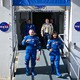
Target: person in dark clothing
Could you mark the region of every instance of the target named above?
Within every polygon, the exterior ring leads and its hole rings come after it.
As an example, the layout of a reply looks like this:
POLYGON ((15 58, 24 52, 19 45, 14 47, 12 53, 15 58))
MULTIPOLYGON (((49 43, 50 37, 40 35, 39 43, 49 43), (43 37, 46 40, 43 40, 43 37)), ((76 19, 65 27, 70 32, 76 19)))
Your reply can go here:
POLYGON ((27 20, 25 20, 21 23, 20 28, 20 33, 22 37, 23 40, 24 37, 24 28, 27 22, 27 20))
POLYGON ((28 19, 26 24, 24 28, 24 36, 30 35, 29 34, 29 30, 32 29, 33 29, 36 34, 36 32, 35 25, 31 23, 31 21, 32 20, 28 19))

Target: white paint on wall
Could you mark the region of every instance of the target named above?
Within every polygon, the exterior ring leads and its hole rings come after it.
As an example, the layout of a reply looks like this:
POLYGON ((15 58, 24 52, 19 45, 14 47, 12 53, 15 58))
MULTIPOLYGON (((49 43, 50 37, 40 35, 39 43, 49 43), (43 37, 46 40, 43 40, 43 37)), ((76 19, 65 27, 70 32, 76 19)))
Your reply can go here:
MULTIPOLYGON (((80 51, 79 50, 80 50, 80 31, 75 30, 74 26, 76 22, 80 21, 80 0, 71 0, 71 9, 70 9, 70 29, 69 29, 69 43, 70 43, 70 49, 71 49, 70 58, 71 61, 70 62, 72 65, 75 60, 77 63, 74 63, 74 65, 73 68, 72 67, 70 67, 71 76, 72 78, 79 78, 79 76, 78 75, 75 77, 75 74, 73 73, 73 69, 75 70, 76 74, 78 74, 78 71, 76 71, 77 67, 75 67, 75 65, 79 64, 80 61, 80 51), (75 46, 74 46, 74 43, 76 43, 76 46, 78 47, 78 49, 77 48, 74 48, 75 46), (74 61, 72 60, 72 55, 73 55, 74 58, 74 61), (71 55, 71 54, 73 54, 71 55)), ((78 66, 79 67, 79 65, 78 66)), ((80 72, 79 72, 80 73, 80 72)))
MULTIPOLYGON (((11 10, 7 9, 6 7, 0 6, 0 23, 3 22, 7 22, 10 26, 9 30, 6 32, 2 32, 0 29, 0 78, 5 78, 10 77, 10 67, 13 54, 12 47, 12 21, 11 23, 12 19, 11 21, 12 17, 11 18, 12 14, 11 16, 11 10)), ((9 4, 8 3, 8 5, 9 5, 9 4)))

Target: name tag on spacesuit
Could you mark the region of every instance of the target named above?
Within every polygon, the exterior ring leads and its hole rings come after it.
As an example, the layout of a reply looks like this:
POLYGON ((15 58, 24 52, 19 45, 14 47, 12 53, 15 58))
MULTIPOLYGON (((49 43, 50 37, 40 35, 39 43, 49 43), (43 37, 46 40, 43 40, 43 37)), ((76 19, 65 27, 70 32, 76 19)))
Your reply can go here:
POLYGON ((58 44, 58 42, 54 42, 51 44, 58 44))

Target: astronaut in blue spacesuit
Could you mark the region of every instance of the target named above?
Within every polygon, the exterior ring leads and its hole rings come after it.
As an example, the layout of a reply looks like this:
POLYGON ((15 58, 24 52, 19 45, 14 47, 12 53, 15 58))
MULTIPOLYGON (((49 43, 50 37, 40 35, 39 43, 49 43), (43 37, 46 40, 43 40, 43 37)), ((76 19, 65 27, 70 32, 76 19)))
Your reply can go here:
POLYGON ((32 75, 35 75, 35 71, 34 70, 36 63, 36 59, 37 49, 41 50, 39 49, 41 49, 41 45, 38 37, 34 35, 34 30, 30 29, 29 31, 29 35, 24 37, 23 42, 22 40, 22 45, 26 45, 26 53, 25 57, 26 71, 26 75, 29 75, 29 62, 31 58, 31 67, 32 75))
POLYGON ((32 24, 30 19, 28 19, 27 22, 24 27, 24 36, 25 36, 29 35, 29 30, 32 29, 33 29, 36 34, 36 32, 34 24, 32 24))
POLYGON ((57 32, 54 32, 51 37, 52 37, 49 41, 48 39, 47 48, 49 51, 50 49, 50 55, 49 53, 51 64, 51 74, 55 73, 54 72, 54 66, 55 64, 56 72, 57 77, 61 77, 60 70, 59 69, 60 55, 60 48, 64 46, 62 46, 62 42, 58 37, 58 36, 57 32))

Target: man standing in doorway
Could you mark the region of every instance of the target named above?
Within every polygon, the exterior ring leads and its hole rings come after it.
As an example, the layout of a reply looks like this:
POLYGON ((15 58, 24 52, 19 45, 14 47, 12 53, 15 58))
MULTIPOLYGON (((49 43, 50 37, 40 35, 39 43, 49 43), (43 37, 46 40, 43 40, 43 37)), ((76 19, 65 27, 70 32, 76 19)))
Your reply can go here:
POLYGON ((53 26, 50 22, 49 24, 49 18, 48 20, 46 17, 45 22, 42 26, 41 31, 41 35, 44 39, 44 44, 45 42, 44 46, 45 45, 44 47, 46 47, 47 41, 50 37, 50 36, 53 32, 53 26))

